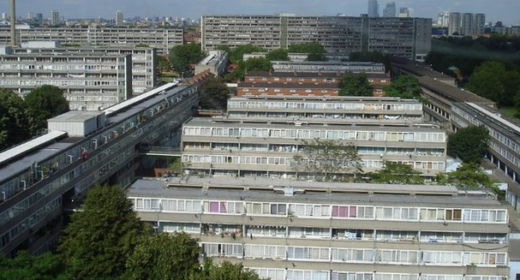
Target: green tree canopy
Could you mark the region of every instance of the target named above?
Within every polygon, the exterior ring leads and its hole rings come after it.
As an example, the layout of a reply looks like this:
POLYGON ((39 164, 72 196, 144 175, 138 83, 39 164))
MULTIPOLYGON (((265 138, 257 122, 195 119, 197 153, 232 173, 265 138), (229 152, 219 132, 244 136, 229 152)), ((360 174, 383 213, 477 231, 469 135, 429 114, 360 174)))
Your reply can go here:
POLYGON ((270 61, 289 61, 288 51, 284 49, 278 49, 270 51, 269 51, 266 56, 266 58, 270 61))
POLYGON ((372 179, 374 183, 400 184, 424 184, 424 179, 420 176, 421 172, 414 170, 412 166, 407 164, 397 162, 385 161, 384 164, 384 168, 378 171, 371 174, 372 179))
POLYGON ((326 53, 327 53, 324 47, 320 43, 316 42, 308 42, 310 43, 293 44, 289 46, 288 51, 290 53, 306 53, 308 54, 307 61, 327 61, 326 53))
POLYGON ((504 93, 500 102, 501 105, 508 106, 514 106, 516 105, 515 100, 517 93, 520 92, 520 72, 519 72, 515 70, 511 70, 507 72, 506 72, 504 78, 503 76, 504 93))
POLYGON ((229 73, 225 76, 226 81, 239 81, 244 80, 245 74, 246 76, 246 71, 271 71, 271 64, 269 60, 265 58, 250 58, 245 61, 240 61, 237 68, 233 72, 229 73))
POLYGON ((463 163, 457 170, 444 174, 437 175, 437 180, 438 184, 452 185, 456 186, 460 188, 493 188, 494 181, 490 179, 488 175, 483 171, 477 163, 463 163))
POLYGON ((338 86, 340 89, 339 96, 373 96, 373 86, 369 82, 366 73, 352 73, 348 72, 350 73, 345 73, 343 77, 339 80, 338 86))
POLYGON ((357 152, 356 147, 351 144, 345 144, 338 141, 314 139, 310 141, 304 140, 302 142, 304 148, 301 152, 293 157, 292 168, 301 175, 313 177, 316 181, 340 181, 346 178, 350 175, 354 175, 362 172, 362 167, 361 160, 357 152))
POLYGON ((230 95, 230 91, 229 89, 221 78, 211 78, 206 81, 201 91, 200 97, 200 107, 204 109, 208 109, 225 110, 227 107, 227 101, 230 95))
POLYGON ((45 253, 39 256, 29 255, 26 251, 21 251, 13 258, 8 258, 4 256, 0 256, 0 279, 7 280, 52 280, 67 279, 62 272, 63 268, 61 263, 59 257, 50 253, 45 253))
POLYGON ((254 272, 248 269, 244 268, 242 264, 233 264, 228 261, 221 262, 218 266, 213 263, 212 259, 206 259, 203 265, 203 269, 194 280, 260 280, 259 276, 254 272))
POLYGON ((51 118, 69 111, 69 104, 64 95, 63 90, 55 86, 49 85, 43 85, 43 86, 36 88, 28 93, 25 98, 27 116, 29 119, 29 123, 30 131, 33 136, 37 135, 38 130, 45 128, 47 128, 47 120, 51 118))
POLYGON ((505 77, 506 71, 504 64, 500 62, 490 61, 486 61, 478 67, 474 71, 466 87, 469 90, 483 97, 491 100, 495 102, 500 103, 504 96, 505 92, 505 88, 503 82, 503 78, 505 77))
POLYGON ((124 274, 127 257, 133 252, 139 237, 143 232, 143 227, 132 208, 132 203, 126 198, 125 191, 118 186, 96 186, 89 191, 85 200, 83 211, 74 212, 71 218, 71 223, 65 228, 58 251, 61 255, 69 273, 76 279, 114 279, 124 274))
POLYGON ((169 234, 167 233, 154 234, 141 237, 135 249, 128 258, 126 264, 127 269, 125 279, 134 280, 146 279, 163 280, 189 279, 190 276, 198 272, 199 264, 199 248, 196 240, 191 238, 188 234, 184 233, 169 234))
POLYGON ((248 44, 249 45, 245 45, 239 46, 233 49, 228 48, 230 47, 223 46, 218 49, 229 51, 229 57, 230 63, 235 64, 239 64, 242 60, 243 62, 243 55, 255 52, 266 52, 266 50, 265 49, 254 45, 248 44))
POLYGON ((171 64, 167 55, 157 55, 157 69, 160 74, 171 71, 172 69, 171 64))
POLYGON ((177 45, 172 48, 170 52, 170 60, 172 68, 179 73, 189 71, 189 64, 194 64, 200 62, 206 55, 202 50, 200 44, 188 43, 190 44, 177 45))
POLYGON ((265 58, 251 58, 245 61, 245 70, 248 71, 270 71, 271 69, 271 64, 269 60, 265 58))
POLYGON ((392 81, 391 85, 384 88, 385 96, 394 97, 399 97, 407 99, 420 98, 422 91, 421 87, 417 78, 411 75, 403 74, 398 77, 392 81))
POLYGON ((447 146, 447 154, 453 157, 459 158, 466 163, 479 163, 483 157, 486 150, 487 150, 490 137, 487 129, 483 126, 471 126, 459 129, 456 133, 449 135, 447 146))
POLYGON ((26 115, 26 107, 22 98, 12 91, 0 88, 0 151, 22 142, 30 138, 28 119, 26 115))

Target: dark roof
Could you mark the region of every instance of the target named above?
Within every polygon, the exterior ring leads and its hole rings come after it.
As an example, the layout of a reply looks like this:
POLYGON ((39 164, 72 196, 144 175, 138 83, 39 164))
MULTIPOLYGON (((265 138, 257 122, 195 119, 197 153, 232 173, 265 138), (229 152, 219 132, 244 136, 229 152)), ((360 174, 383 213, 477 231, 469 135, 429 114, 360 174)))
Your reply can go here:
POLYGON ((450 80, 454 81, 456 79, 452 77, 434 70, 428 65, 417 61, 413 61, 406 58, 398 57, 391 57, 391 63, 398 66, 415 75, 419 77, 425 77, 423 76, 434 78, 446 80, 450 80))
MULTIPOLYGON (((312 78, 316 77, 325 77, 325 78, 329 77, 331 78, 342 77, 345 72, 340 71, 336 72, 323 72, 325 73, 319 72, 278 72, 256 71, 246 72, 246 78, 249 77, 297 77, 295 78, 302 77, 308 77, 312 78)), ((369 78, 391 78, 387 74, 375 73, 366 73, 369 78)))
POLYGON ((339 89, 337 85, 332 83, 318 84, 319 85, 307 83, 309 84, 287 83, 288 84, 280 83, 258 83, 242 82, 238 84, 238 88, 291 88, 291 89, 295 88, 312 89, 339 89))
POLYGON ((469 102, 481 104, 493 105, 496 104, 492 101, 465 90, 460 89, 454 86, 449 85, 437 80, 425 76, 418 79, 421 86, 426 88, 434 92, 438 95, 440 95, 452 102, 469 102))

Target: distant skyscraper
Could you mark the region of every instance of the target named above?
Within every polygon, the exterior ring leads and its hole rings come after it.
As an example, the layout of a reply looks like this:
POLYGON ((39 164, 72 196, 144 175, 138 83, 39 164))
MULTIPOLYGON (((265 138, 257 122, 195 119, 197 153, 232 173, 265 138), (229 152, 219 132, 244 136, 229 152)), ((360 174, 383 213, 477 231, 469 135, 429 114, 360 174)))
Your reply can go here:
POLYGON ((477 13, 475 16, 474 20, 475 30, 475 35, 480 35, 484 33, 484 28, 486 23, 485 14, 481 13, 477 13))
POLYGON ((123 25, 123 12, 121 10, 117 10, 119 11, 116 11, 115 20, 115 24, 116 26, 120 26, 123 25))
POLYGON ((51 10, 50 25, 52 26, 56 26, 60 24, 60 21, 59 12, 54 10, 52 12, 51 10))
POLYGON ((448 27, 449 25, 449 14, 451 14, 447 11, 444 11, 439 13, 437 18, 436 25, 439 27, 448 27))
POLYGON ((464 13, 463 15, 462 13, 461 28, 460 35, 470 35, 474 34, 474 31, 473 26, 474 28, 473 19, 473 14, 469 13, 464 13))
POLYGON ((387 3, 383 13, 383 17, 396 17, 396 6, 395 2, 389 2, 391 3, 387 3))
POLYGON ((379 17, 379 6, 377 0, 369 0, 368 3, 368 17, 379 17))
POLYGON ((33 20, 34 18, 34 14, 32 12, 28 12, 27 17, 28 20, 33 20))
POLYGON ((402 18, 406 18, 413 17, 413 12, 411 8, 405 7, 403 7, 399 9, 399 12, 398 17, 402 18))
POLYGON ((7 13, 3 12, 2 14, 1 12, 1 19, 3 20, 7 20, 8 18, 7 13))
POLYGON ((461 14, 456 12, 453 12, 449 14, 449 35, 451 35, 456 34, 454 33, 460 34, 461 20, 461 14))
POLYGON ((35 20, 41 22, 43 19, 43 14, 41 13, 36 13, 35 16, 35 20))

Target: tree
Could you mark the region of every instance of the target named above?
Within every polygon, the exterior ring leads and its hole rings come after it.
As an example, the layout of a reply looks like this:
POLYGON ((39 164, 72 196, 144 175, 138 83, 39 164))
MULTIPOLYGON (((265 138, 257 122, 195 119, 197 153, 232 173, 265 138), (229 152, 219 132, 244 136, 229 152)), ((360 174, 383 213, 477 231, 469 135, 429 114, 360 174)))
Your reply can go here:
POLYGON ((16 258, 8 258, 4 256, 0 256, 0 279, 7 280, 46 280, 67 279, 63 273, 63 267, 58 256, 50 253, 45 253, 38 256, 30 255, 24 251, 17 252, 16 258))
POLYGON ((51 118, 69 111, 69 104, 64 95, 62 90, 56 86, 44 85, 34 89, 26 95, 25 100, 27 116, 29 119, 29 128, 32 135, 37 137, 39 129, 40 130, 47 127, 47 120, 51 118))
POLYGON ((168 58, 168 56, 160 55, 158 55, 157 58, 157 68, 159 73, 162 74, 166 72, 170 72, 171 70, 171 64, 168 58))
POLYGON ((459 129, 456 133, 449 135, 447 146, 447 152, 450 156, 459 158, 466 163, 479 163, 483 157, 486 150, 487 150, 490 137, 487 129, 483 126, 471 126, 459 129))
POLYGON ((289 61, 288 51, 284 49, 278 49, 270 51, 269 51, 266 56, 266 58, 270 61, 289 61))
POLYGON ((505 68, 503 64, 499 62, 490 61, 486 61, 478 67, 475 70, 466 86, 467 89, 483 97, 498 103, 502 100, 505 90, 503 82, 503 77, 505 76, 506 72, 505 68))
POLYGON ((229 81, 243 80, 247 71, 271 71, 271 64, 269 60, 265 58, 250 58, 245 61, 240 61, 237 68, 232 72, 227 74, 225 77, 226 80, 229 81))
POLYGON ((414 170, 412 166, 407 164, 396 162, 384 161, 384 168, 378 171, 371 174, 374 183, 400 184, 424 184, 424 179, 420 177, 421 172, 414 170))
POLYGON ((327 61, 326 52, 325 48, 320 43, 316 42, 308 42, 310 43, 293 44, 289 46, 288 51, 290 53, 306 53, 308 54, 307 61, 327 61))
POLYGON ((354 74, 356 73, 345 73, 338 83, 338 87, 340 88, 339 96, 373 96, 373 87, 368 81, 367 75, 364 73, 354 74))
POLYGON ((271 64, 269 60, 265 58, 251 58, 245 61, 245 70, 248 71, 270 71, 271 69, 271 64))
POLYGON ((196 240, 192 239, 187 233, 177 233, 172 235, 167 233, 160 233, 153 235, 145 236, 141 237, 135 249, 128 258, 126 264, 127 269, 125 278, 130 280, 151 279, 164 280, 185 279, 189 279, 190 275, 196 273, 199 267, 199 248, 196 240))
POLYGON ((61 255, 69 273, 76 279, 113 279, 119 277, 124 274, 127 257, 133 252, 139 237, 145 231, 132 207, 132 203, 126 198, 125 191, 118 186, 96 186, 89 191, 85 200, 83 211, 74 212, 71 218, 71 222, 63 232, 63 236, 58 251, 61 255))
POLYGON ((346 177, 346 174, 353 174, 362 173, 362 166, 360 158, 355 147, 351 144, 345 144, 338 141, 314 139, 310 141, 302 140, 303 149, 300 154, 293 156, 292 166, 295 171, 312 177, 318 181, 339 181, 346 177))
POLYGON ((411 75, 403 74, 397 78, 392 81, 391 85, 384 88, 385 96, 394 97, 399 97, 407 99, 412 99, 421 97, 422 90, 420 85, 418 79, 411 75))
POLYGON ((203 269, 194 280, 260 280, 260 278, 255 272, 245 268, 243 266, 241 263, 233 264, 228 261, 221 262, 219 266, 215 265, 211 259, 206 259, 203 265, 203 269))
POLYGON ((255 52, 266 52, 266 50, 260 47, 249 44, 247 45, 242 45, 232 49, 224 47, 220 48, 223 50, 229 50, 229 57, 230 63, 235 64, 237 64, 244 60, 243 59, 243 55, 255 52))
POLYGON ((0 89, 0 151, 22 142, 30 138, 30 136, 27 117, 25 113, 26 109, 24 101, 17 94, 12 91, 4 89, 0 89))
POLYGON ((520 72, 516 71, 517 70, 513 70, 505 73, 505 76, 503 77, 504 93, 500 102, 501 105, 506 106, 515 106, 515 98, 517 93, 520 92, 520 72))
POLYGON ((489 178, 487 174, 483 171, 477 163, 463 163, 457 170, 444 174, 441 173, 437 175, 437 180, 438 184, 449 185, 454 185, 460 188, 493 188, 494 181, 489 178))
POLYGON ((209 78, 204 85, 201 91, 200 100, 200 107, 204 109, 208 109, 225 110, 227 107, 227 101, 230 95, 230 91, 226 84, 224 83, 222 79, 218 78, 209 78))
POLYGON ((172 48, 170 52, 170 60, 172 68, 179 73, 185 72, 189 70, 189 65, 200 62, 206 55, 202 50, 200 44, 188 43, 190 44, 177 45, 172 48))

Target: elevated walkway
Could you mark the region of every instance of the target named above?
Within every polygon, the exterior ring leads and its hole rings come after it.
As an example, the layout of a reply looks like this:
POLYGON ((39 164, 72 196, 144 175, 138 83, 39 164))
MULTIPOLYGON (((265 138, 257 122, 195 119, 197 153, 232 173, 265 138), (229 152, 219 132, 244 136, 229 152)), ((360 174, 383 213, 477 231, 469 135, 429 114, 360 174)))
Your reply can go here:
POLYGON ((153 146, 148 146, 144 147, 141 147, 139 150, 140 155, 151 156, 172 157, 179 157, 181 156, 181 152, 179 147, 173 147, 153 146))

